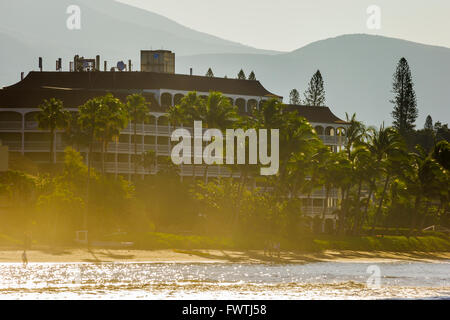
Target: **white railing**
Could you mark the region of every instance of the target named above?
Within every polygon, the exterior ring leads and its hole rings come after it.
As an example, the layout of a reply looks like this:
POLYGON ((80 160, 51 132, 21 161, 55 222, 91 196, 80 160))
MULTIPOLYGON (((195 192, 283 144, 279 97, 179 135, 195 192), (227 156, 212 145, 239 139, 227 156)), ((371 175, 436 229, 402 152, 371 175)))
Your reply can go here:
POLYGON ((4 146, 8 146, 10 152, 11 151, 20 151, 21 149, 21 145, 22 145, 21 141, 2 140, 2 143, 4 146))
MULTIPOLYGON (((323 207, 315 206, 303 206, 302 209, 301 209, 304 214, 314 214, 316 215, 323 214, 324 210, 324 208, 323 207)), ((325 214, 328 215, 332 214, 339 208, 335 207, 329 207, 325 209, 325 214)))
POLYGON ((4 131, 15 130, 21 130, 22 128, 22 122, 20 121, 0 121, 0 130, 4 131))
POLYGON ((36 121, 25 121, 25 129, 32 130, 39 130, 38 126, 38 122, 36 121))
MULTIPOLYGON (((142 153, 147 151, 152 150, 156 152, 160 155, 170 155, 169 149, 169 145, 163 145, 147 144, 137 143, 136 148, 137 153, 142 153)), ((115 153, 116 151, 119 153, 129 153, 134 154, 135 150, 135 147, 134 143, 123 142, 113 143, 108 143, 107 153, 115 153)), ((93 149, 96 152, 101 152, 102 148, 101 144, 95 143, 93 149)))
POLYGON ((341 136, 334 136, 322 135, 317 136, 325 143, 323 144, 341 145, 343 145, 345 141, 345 137, 341 136))
MULTIPOLYGON (((111 173, 134 174, 135 170, 134 163, 132 162, 113 162, 109 161, 105 163, 105 171, 111 173)), ((181 176, 193 176, 194 170, 195 168, 195 176, 199 177, 203 177, 205 174, 205 166, 197 165, 196 166, 190 165, 181 165, 179 168, 179 172, 181 176)), ((208 177, 230 177, 231 172, 227 167, 223 166, 208 166, 207 173, 206 171, 208 177)), ((157 168, 153 167, 149 169, 144 168, 138 164, 136 170, 138 174, 155 174, 157 170, 163 169, 164 165, 158 165, 157 168)), ((102 163, 97 161, 93 163, 93 166, 99 169, 102 167, 102 163)), ((233 172, 233 177, 239 177, 239 172, 233 172)))
MULTIPOLYGON (((148 134, 168 136, 169 136, 174 128, 167 125, 157 125, 147 124, 141 125, 143 124, 137 124, 136 127, 136 133, 139 134, 143 134, 141 133, 148 134)), ((132 124, 125 128, 121 133, 134 134, 134 125, 132 124)))
MULTIPOLYGON (((24 144, 24 151, 48 151, 50 147, 50 141, 25 141, 24 144)), ((67 145, 62 143, 56 143, 54 147, 56 148, 56 151, 61 152, 67 147, 67 145)))

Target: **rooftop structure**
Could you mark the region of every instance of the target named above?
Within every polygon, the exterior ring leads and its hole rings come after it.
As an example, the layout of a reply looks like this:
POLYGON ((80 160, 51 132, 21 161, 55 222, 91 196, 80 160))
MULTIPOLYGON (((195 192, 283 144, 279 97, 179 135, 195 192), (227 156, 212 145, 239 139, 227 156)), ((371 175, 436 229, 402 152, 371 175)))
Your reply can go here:
POLYGON ((170 51, 166 50, 141 50, 141 72, 153 72, 175 74, 175 54, 170 51))

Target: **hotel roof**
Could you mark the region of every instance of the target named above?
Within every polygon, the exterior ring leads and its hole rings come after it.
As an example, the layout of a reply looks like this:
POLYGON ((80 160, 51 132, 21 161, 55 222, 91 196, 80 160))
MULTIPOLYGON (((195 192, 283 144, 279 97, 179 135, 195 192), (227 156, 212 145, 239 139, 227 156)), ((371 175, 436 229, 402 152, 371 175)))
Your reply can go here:
MULTIPOLYGON (((30 72, 23 80, 13 85, 0 89, 0 107, 15 108, 35 108, 45 99, 54 98, 62 100, 66 107, 78 107, 90 99, 110 92, 120 99, 125 101, 127 94, 145 89, 169 89, 181 91, 198 91, 202 92, 217 91, 227 94, 258 96, 270 98, 281 97, 271 93, 264 88, 259 81, 233 79, 148 72, 30 72)), ((310 122, 317 123, 344 124, 348 123, 334 115, 328 107, 316 107, 301 105, 293 105, 287 104, 287 110, 297 110, 299 115, 304 117, 310 122)), ((151 102, 155 111, 164 111, 152 94, 145 94, 146 98, 151 102)))
POLYGON ((127 90, 160 89, 167 89, 183 91, 197 91, 202 92, 217 91, 227 94, 254 96, 263 97, 276 97, 283 98, 270 92, 263 87, 259 81, 221 78, 200 76, 193 76, 181 74, 174 74, 151 72, 30 72, 23 80, 13 85, 6 87, 5 90, 26 89, 50 88, 90 89, 127 90))
POLYGON ((299 115, 305 118, 310 122, 315 123, 325 123, 344 124, 348 124, 347 122, 342 120, 332 113, 329 107, 323 106, 313 106, 297 105, 287 104, 286 106, 288 111, 297 111, 299 115))

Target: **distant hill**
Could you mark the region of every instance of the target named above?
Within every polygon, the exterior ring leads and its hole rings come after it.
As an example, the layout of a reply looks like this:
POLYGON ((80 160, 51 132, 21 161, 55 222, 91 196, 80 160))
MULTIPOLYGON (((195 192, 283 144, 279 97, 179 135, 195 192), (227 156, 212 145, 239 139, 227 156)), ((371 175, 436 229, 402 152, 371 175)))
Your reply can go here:
POLYGON ((0 86, 8 85, 20 79, 20 71, 37 70, 37 55, 44 57, 44 68, 54 70, 56 58, 62 57, 64 69, 68 69, 69 62, 75 54, 92 57, 99 53, 102 60, 110 60, 109 66, 118 61, 132 59, 135 71, 140 68, 139 53, 140 49, 169 49, 175 52, 177 56, 193 54, 216 53, 251 53, 272 54, 278 52, 257 49, 190 29, 160 15, 111 0, 13 0, 0 2, 0 39, 1 43, 0 86), (65 22, 69 16, 66 12, 68 5, 80 5, 81 13, 81 30, 68 30, 65 22))
POLYGON ((416 126, 422 128, 427 114, 431 115, 434 121, 450 122, 450 48, 431 46, 402 40, 372 35, 345 35, 316 42, 289 53, 273 55, 227 54, 200 55, 179 57, 177 61, 177 70, 182 72, 193 66, 194 74, 204 74, 210 66, 216 76, 235 77, 242 67, 248 75, 254 69, 257 78, 270 91, 284 96, 285 103, 289 100, 289 91, 296 87, 302 94, 316 69, 321 70, 325 82, 326 102, 338 116, 345 117, 345 112, 351 113, 356 112, 357 117, 372 125, 379 125, 383 121, 391 125, 392 104, 388 101, 392 98, 392 77, 398 60, 403 56, 407 58, 411 68, 418 100, 419 116, 416 126))
POLYGON ((37 56, 43 56, 45 70, 54 70, 56 58, 63 57, 63 68, 67 71, 69 62, 76 53, 90 58, 100 53, 102 61, 107 59, 110 67, 118 61, 132 59, 134 71, 140 68, 139 53, 141 49, 170 49, 176 53, 176 72, 187 73, 192 66, 195 74, 203 75, 210 66, 217 76, 235 77, 241 67, 247 74, 254 69, 258 80, 270 91, 284 96, 287 103, 290 89, 296 88, 302 93, 313 73, 319 68, 324 75, 327 103, 340 118, 345 117, 345 112, 351 113, 356 112, 358 117, 369 124, 391 123, 391 82, 397 61, 403 56, 407 58, 411 67, 417 95, 419 111, 418 127, 422 127, 427 115, 431 114, 434 121, 450 122, 450 49, 420 44, 397 39, 366 35, 347 35, 316 42, 289 53, 261 50, 192 30, 160 15, 110 0, 16 0, 12 1, 0 1, 0 87, 19 81, 21 71, 37 70, 37 56), (66 8, 72 4, 79 4, 82 12, 81 31, 71 31, 66 28, 66 8))

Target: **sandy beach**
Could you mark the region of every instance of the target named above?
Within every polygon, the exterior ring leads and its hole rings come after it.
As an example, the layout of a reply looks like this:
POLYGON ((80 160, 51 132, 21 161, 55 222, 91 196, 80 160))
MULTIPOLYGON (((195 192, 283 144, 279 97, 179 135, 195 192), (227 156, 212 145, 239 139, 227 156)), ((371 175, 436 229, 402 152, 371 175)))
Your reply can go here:
MULTIPOLYGON (((90 250, 83 248, 61 248, 57 249, 43 248, 38 248, 26 251, 29 263, 38 262, 85 262, 89 263, 118 262, 195 263, 303 263, 333 261, 346 262, 388 262, 403 261, 430 262, 446 260, 450 259, 450 252, 387 252, 375 251, 371 252, 355 251, 327 251, 311 253, 299 252, 281 252, 280 257, 264 255, 264 252, 255 250, 247 251, 217 250, 150 250, 116 249, 105 249, 97 248, 90 250)), ((0 263, 16 263, 22 261, 22 250, 10 249, 0 249, 0 263)))

